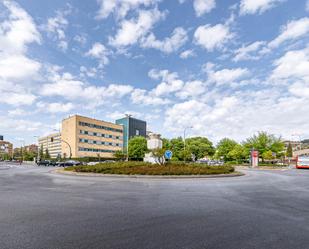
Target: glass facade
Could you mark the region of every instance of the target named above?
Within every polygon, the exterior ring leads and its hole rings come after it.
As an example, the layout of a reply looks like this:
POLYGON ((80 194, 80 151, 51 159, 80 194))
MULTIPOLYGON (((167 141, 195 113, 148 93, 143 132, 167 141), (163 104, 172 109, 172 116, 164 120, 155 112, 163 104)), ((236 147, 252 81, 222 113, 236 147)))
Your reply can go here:
POLYGON ((133 137, 136 136, 141 136, 146 137, 146 127, 147 125, 145 121, 140 120, 130 117, 126 117, 121 119, 116 120, 116 124, 123 125, 124 129, 123 136, 123 144, 124 148, 126 148, 128 143, 128 140, 133 137))

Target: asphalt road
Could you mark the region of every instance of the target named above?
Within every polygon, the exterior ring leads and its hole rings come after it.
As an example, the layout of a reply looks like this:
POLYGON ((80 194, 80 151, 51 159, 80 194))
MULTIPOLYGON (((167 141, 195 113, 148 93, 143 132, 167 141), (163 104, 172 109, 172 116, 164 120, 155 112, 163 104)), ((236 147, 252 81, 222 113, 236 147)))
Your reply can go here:
POLYGON ((49 173, 51 168, 10 165, 0 164, 0 249, 37 249, 50 248, 54 249, 67 248, 77 249, 104 248, 127 249, 150 248, 163 249, 167 248, 184 249, 241 249, 262 248, 269 249, 276 248, 280 249, 291 248, 296 249, 309 248, 309 170, 267 171, 246 171, 246 176, 230 178, 206 179, 133 179, 98 177, 81 177, 53 174, 49 173))

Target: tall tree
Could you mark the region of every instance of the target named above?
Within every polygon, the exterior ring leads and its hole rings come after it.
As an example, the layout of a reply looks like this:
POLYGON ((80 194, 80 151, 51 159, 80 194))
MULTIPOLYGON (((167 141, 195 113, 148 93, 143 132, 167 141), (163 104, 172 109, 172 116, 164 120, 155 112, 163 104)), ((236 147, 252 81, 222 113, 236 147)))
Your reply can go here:
POLYGON ((229 153, 234 150, 234 149, 238 144, 237 142, 231 139, 227 138, 222 138, 224 139, 220 140, 217 146, 216 156, 220 158, 223 157, 224 161, 233 160, 234 160, 236 151, 232 152, 233 156, 229 156, 229 153))
POLYGON ((50 159, 51 158, 49 152, 50 151, 46 148, 44 157, 46 158, 44 159, 50 159))
POLYGON ((194 154, 197 159, 202 158, 206 156, 210 156, 214 155, 215 151, 215 149, 212 143, 208 138, 204 137, 194 137, 186 139, 186 144, 187 150, 191 153, 189 154, 194 154))
POLYGON ((41 145, 39 152, 39 160, 43 160, 44 158, 44 154, 43 145, 41 145))
POLYGON ((270 151, 276 153, 276 157, 281 157, 284 153, 284 144, 280 137, 277 137, 273 135, 266 132, 259 132, 258 134, 251 137, 246 140, 244 144, 247 149, 254 149, 259 151, 259 155, 263 158, 262 156, 264 152, 270 151))
POLYGON ((140 159, 144 158, 145 154, 147 151, 147 139, 141 136, 135 136, 129 140, 128 149, 129 154, 129 158, 136 159, 140 159))

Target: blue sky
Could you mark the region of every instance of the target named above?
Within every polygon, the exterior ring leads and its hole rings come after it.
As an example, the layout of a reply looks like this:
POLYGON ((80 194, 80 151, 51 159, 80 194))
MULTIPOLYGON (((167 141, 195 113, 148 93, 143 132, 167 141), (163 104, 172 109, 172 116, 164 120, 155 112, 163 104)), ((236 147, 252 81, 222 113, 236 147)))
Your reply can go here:
POLYGON ((25 143, 32 143, 39 136, 58 130, 62 119, 75 113, 109 121, 113 121, 127 113, 147 121, 149 130, 160 133, 166 137, 181 136, 185 127, 194 127, 188 132, 190 136, 207 136, 215 142, 224 137, 230 137, 240 141, 258 131, 263 130, 290 139, 309 138, 309 0, 226 0, 113 0, 65 1, 61 0, 47 1, 34 0, 0 1, 0 134, 18 146, 20 139, 25 139, 25 143))

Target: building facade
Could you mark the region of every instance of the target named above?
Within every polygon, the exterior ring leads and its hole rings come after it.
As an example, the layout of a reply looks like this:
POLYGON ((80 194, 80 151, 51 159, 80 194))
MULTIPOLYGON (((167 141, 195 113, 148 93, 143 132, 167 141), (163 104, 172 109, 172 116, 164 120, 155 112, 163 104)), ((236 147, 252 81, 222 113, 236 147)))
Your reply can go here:
POLYGON ((116 120, 116 124, 122 125, 124 130, 123 134, 124 148, 127 148, 129 139, 130 139, 136 136, 141 136, 146 137, 147 124, 146 121, 141 120, 133 118, 129 115, 121 119, 116 120))
POLYGON ((89 157, 114 158, 114 152, 123 150, 123 126, 116 124, 99 120, 77 115, 62 120, 62 156, 67 158, 71 156, 72 158, 89 157))
POLYGON ((55 158, 60 157, 62 153, 61 149, 61 133, 57 132, 59 133, 54 133, 44 137, 40 137, 38 141, 39 145, 39 150, 43 149, 43 153, 46 153, 46 149, 47 149, 51 158, 55 158))
POLYGON ((9 157, 13 157, 13 144, 7 141, 3 141, 3 140, 4 139, 0 140, 0 157, 1 159, 4 155, 8 155, 9 157))

